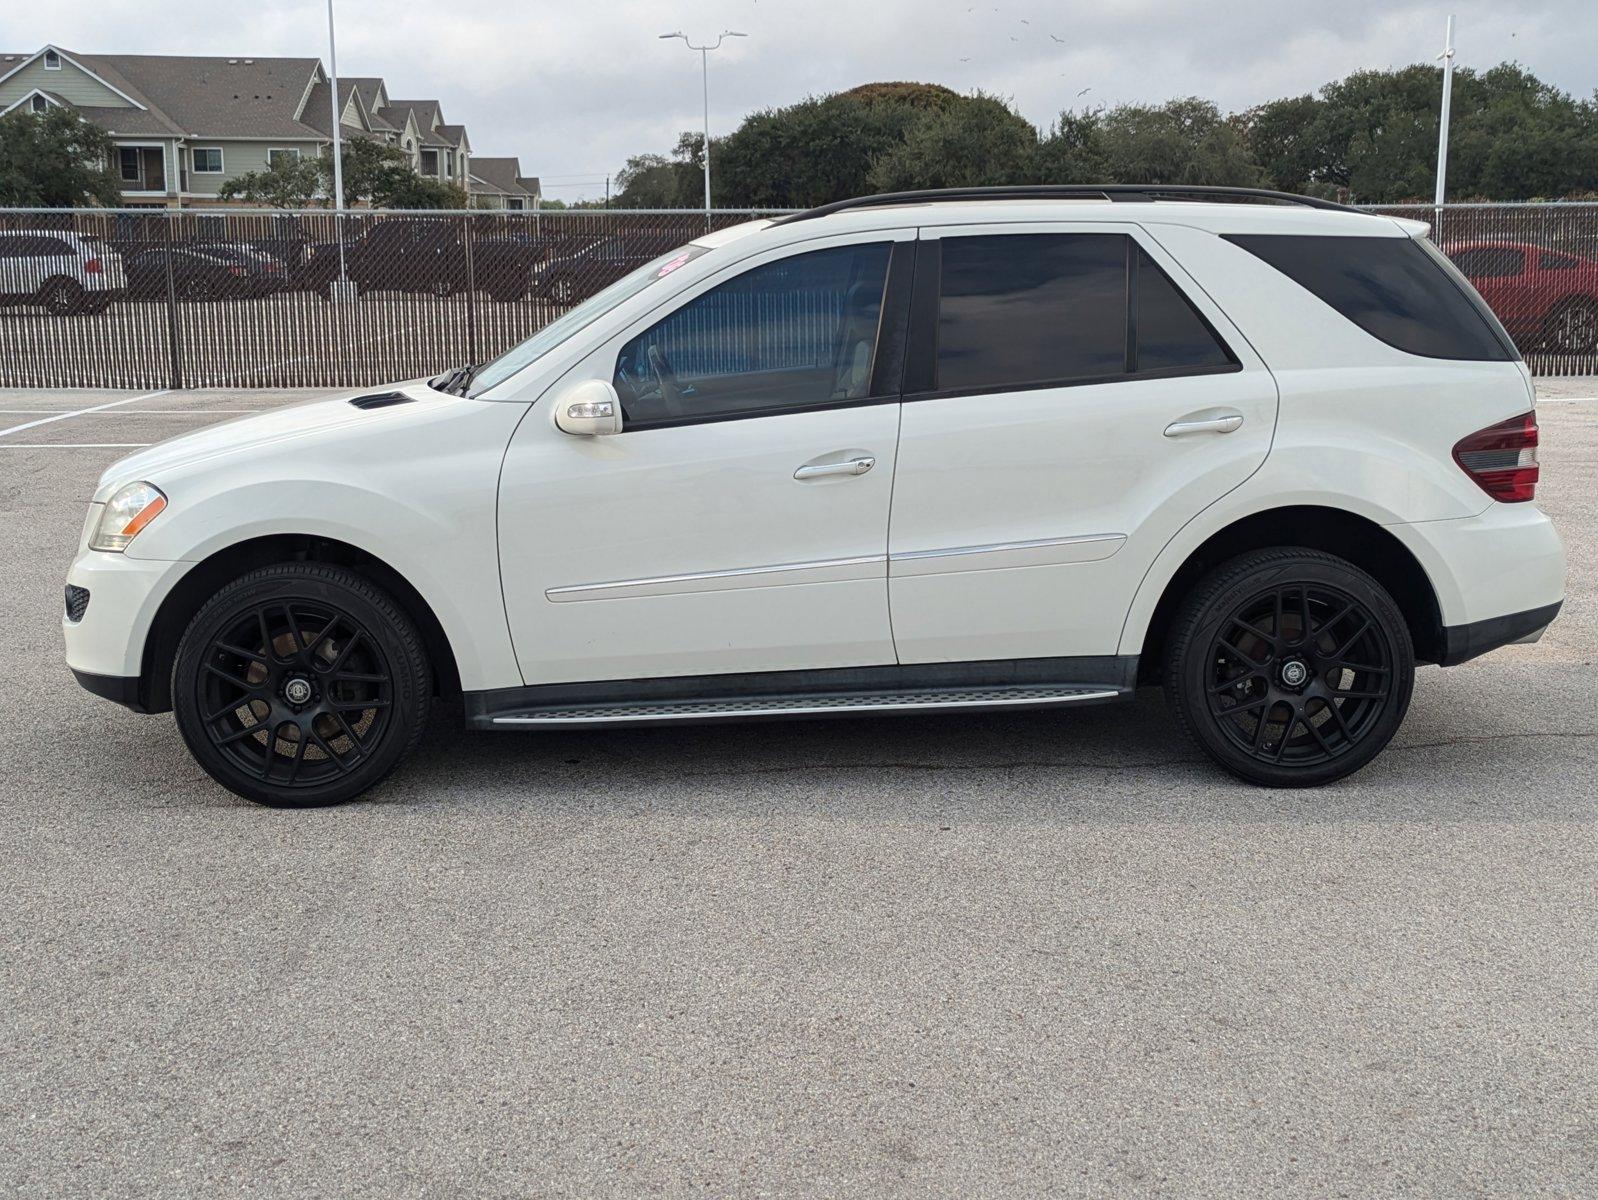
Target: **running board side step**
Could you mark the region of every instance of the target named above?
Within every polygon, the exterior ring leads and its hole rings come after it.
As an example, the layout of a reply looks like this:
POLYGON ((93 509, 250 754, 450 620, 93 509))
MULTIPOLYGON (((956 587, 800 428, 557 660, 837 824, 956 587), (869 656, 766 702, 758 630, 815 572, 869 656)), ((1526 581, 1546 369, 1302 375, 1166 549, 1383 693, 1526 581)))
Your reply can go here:
POLYGON ((956 687, 891 690, 816 692, 679 699, 650 699, 596 703, 537 705, 471 713, 469 724, 479 729, 612 727, 662 723, 699 723, 761 719, 845 716, 857 713, 893 713, 1041 708, 1111 701, 1131 694, 1131 688, 1115 684, 1020 685, 1016 686, 956 687))

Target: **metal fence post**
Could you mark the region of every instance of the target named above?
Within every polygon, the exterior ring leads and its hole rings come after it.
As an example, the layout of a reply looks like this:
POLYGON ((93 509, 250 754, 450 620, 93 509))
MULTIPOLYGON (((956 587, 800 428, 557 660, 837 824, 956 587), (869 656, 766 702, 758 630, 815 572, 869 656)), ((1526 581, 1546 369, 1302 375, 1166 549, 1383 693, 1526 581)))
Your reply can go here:
POLYGON ((169 368, 169 388, 177 390, 182 388, 181 351, 181 333, 179 321, 173 264, 173 246, 174 242, 172 226, 175 213, 168 209, 163 220, 165 281, 167 299, 169 368))
POLYGON ((473 252, 473 222, 470 214, 461 216, 464 226, 462 239, 464 251, 466 278, 467 326, 468 347, 467 362, 473 364, 478 363, 477 324, 477 302, 474 259, 473 252))

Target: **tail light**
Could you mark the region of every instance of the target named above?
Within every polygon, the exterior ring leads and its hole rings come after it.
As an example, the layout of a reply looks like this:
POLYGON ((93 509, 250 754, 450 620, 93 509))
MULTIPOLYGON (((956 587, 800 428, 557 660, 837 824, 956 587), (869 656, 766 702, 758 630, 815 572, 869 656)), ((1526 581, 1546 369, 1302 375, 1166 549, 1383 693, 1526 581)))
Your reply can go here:
POLYGON ((236 277, 243 277, 247 275, 247 270, 241 266, 233 266, 229 268, 229 275, 236 277))
POLYGON ((100 258, 96 257, 84 261, 83 268, 86 274, 97 275, 102 273, 102 263, 100 258))
POLYGON ((1532 501, 1539 476, 1537 452, 1539 433, 1535 412, 1529 412, 1481 430, 1461 440, 1453 449, 1453 458, 1490 497, 1501 502, 1532 501))

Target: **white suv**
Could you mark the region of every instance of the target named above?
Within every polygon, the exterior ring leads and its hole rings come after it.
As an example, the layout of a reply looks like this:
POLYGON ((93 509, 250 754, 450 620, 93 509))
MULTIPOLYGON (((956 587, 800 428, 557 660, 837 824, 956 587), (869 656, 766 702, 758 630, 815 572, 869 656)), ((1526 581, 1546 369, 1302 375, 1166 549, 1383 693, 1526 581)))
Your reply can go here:
POLYGON ((106 311, 114 299, 126 291, 126 276, 120 255, 105 246, 98 236, 50 229, 0 231, 0 304, 40 304, 54 316, 87 315, 106 311))
POLYGON ((212 427, 125 458, 102 476, 67 585, 66 658, 84 687, 145 712, 171 709, 194 756, 224 786, 261 803, 307 806, 347 800, 382 779, 419 739, 432 696, 461 693, 471 729, 548 729, 886 711, 1061 707, 1126 698, 1140 682, 1162 681, 1177 721, 1220 766, 1261 785, 1325 784, 1369 763, 1405 716, 1417 661, 1448 665, 1539 634, 1559 612, 1565 556, 1548 518, 1531 503, 1538 472, 1533 385, 1510 340, 1467 283, 1425 239, 1425 227, 1270 193, 1048 187, 872 197, 714 233, 635 271, 487 366, 212 427))

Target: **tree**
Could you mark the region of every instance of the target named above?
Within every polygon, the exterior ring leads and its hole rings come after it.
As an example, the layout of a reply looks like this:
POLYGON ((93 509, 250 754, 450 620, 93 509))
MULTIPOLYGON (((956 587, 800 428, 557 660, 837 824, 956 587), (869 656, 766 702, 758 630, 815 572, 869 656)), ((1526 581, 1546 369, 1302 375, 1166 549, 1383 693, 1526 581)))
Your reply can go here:
MULTIPOLYGON (((364 202, 375 208, 402 209, 433 209, 466 207, 468 195, 459 186, 419 174, 414 170, 409 156, 397 147, 371 138, 360 137, 343 141, 341 158, 343 191, 346 204, 364 202)), ((333 195, 331 156, 317 159, 326 195, 333 195)))
POLYGON ((303 208, 308 206, 321 189, 323 178, 323 166, 317 161, 285 156, 272 162, 266 170, 245 173, 225 182, 218 193, 222 199, 240 199, 250 204, 281 208, 303 208))
POLYGON ((1096 124, 1089 137, 1098 154, 1103 180, 1124 183, 1258 186, 1262 174, 1250 155, 1248 145, 1241 131, 1226 121, 1214 103, 1194 96, 1151 106, 1124 104, 1091 116, 1096 124))
POLYGON ((65 108, 50 106, 45 113, 36 114, 19 109, 0 118, 0 207, 66 207, 95 204, 115 207, 120 201, 121 182, 110 166, 114 149, 109 134, 65 108))
POLYGON ((635 209, 660 209, 702 207, 703 134, 684 132, 680 136, 671 156, 645 154, 633 156, 616 175, 616 207, 635 209))
POLYGON ((872 187, 880 191, 1031 183, 1036 173, 1038 140, 1036 130, 1000 99, 980 94, 950 106, 923 112, 907 130, 903 141, 876 159, 867 178, 872 187))

